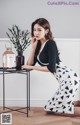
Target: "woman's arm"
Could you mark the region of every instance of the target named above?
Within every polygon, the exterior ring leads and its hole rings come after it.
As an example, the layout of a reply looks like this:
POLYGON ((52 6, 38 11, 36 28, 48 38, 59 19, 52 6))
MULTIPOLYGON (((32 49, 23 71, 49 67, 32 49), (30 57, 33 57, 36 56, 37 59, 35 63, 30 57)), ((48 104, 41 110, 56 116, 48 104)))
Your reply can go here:
POLYGON ((29 58, 27 62, 28 65, 33 65, 34 61, 35 49, 32 48, 31 51, 29 58))
POLYGON ((32 46, 31 51, 29 58, 27 62, 28 65, 33 65, 34 61, 35 52, 38 41, 34 38, 32 38, 32 44, 31 48, 32 46))
POLYGON ((49 72, 49 71, 47 67, 48 66, 35 66, 27 65, 23 65, 22 68, 25 69, 31 69, 41 71, 45 72, 49 72))

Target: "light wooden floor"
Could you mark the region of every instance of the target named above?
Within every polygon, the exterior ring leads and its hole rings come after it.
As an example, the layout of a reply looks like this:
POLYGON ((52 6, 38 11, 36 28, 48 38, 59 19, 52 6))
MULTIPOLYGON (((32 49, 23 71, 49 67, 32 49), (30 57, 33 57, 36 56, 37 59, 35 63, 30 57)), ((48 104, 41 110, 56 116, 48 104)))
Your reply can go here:
MULTIPOLYGON (((16 112, 9 112, 12 113, 12 125, 80 125, 80 117, 72 117, 58 116, 50 114, 48 114, 42 109, 44 108, 31 108, 31 110, 29 112, 29 116, 27 119, 26 114, 24 114, 16 112)), ((0 108, 0 113, 2 110, 2 108, 0 108)), ((0 119, 1 120, 1 117, 0 119)), ((1 121, 0 122, 1 124, 1 121)))

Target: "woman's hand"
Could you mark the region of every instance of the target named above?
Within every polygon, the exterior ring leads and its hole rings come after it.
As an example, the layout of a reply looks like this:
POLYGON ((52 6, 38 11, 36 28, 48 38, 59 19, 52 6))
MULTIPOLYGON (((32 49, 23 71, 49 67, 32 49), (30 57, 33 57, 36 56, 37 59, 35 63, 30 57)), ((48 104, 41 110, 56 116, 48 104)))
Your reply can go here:
POLYGON ((24 65, 23 64, 22 69, 32 69, 32 66, 30 65, 24 65))
POLYGON ((34 36, 32 39, 32 48, 35 50, 38 42, 36 38, 34 36))

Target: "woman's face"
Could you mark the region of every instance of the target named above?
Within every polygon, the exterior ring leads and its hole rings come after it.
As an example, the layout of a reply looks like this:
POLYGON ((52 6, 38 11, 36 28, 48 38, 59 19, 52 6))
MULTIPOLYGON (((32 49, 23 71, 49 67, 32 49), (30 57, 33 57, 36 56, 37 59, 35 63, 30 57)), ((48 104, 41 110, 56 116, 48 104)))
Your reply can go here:
POLYGON ((45 38, 45 34, 49 33, 48 32, 48 29, 46 30, 38 24, 35 24, 34 27, 33 31, 34 37, 36 37, 37 40, 41 40, 41 39, 45 38))

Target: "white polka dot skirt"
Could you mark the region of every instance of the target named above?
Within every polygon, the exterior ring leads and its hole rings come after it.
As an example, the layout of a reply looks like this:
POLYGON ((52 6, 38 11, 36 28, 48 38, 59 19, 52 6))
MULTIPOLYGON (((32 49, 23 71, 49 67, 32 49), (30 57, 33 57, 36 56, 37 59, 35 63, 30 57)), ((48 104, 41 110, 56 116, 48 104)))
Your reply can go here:
POLYGON ((63 65, 63 64, 61 61, 58 66, 58 63, 56 66, 56 73, 54 73, 54 75, 58 81, 59 83, 59 87, 57 91, 55 93, 48 101, 44 108, 45 111, 55 112, 57 113, 61 113, 74 114, 74 105, 73 100, 74 102, 74 96, 78 88, 80 83, 80 79, 78 75, 72 70, 63 65))

